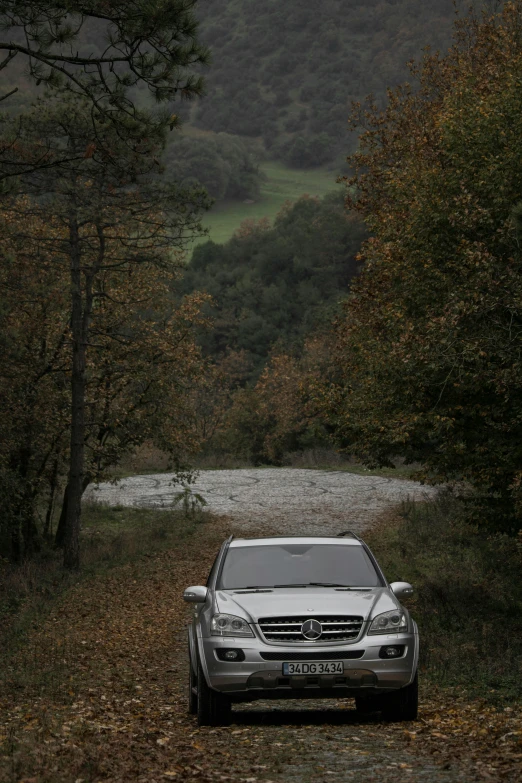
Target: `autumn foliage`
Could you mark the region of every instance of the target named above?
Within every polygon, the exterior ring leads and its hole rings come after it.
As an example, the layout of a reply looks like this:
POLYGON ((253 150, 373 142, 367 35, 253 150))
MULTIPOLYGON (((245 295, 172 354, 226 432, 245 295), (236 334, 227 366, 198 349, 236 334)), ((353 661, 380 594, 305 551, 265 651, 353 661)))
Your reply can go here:
MULTIPOLYGON (((206 395, 207 405, 204 416, 201 404, 198 408, 200 425, 206 421, 205 432, 199 435, 205 453, 218 457, 231 459, 243 464, 285 464, 291 454, 315 447, 332 445, 325 428, 315 390, 329 370, 330 354, 327 336, 318 336, 308 340, 299 354, 276 348, 257 381, 251 385, 246 382, 251 368, 245 353, 231 354, 206 374, 207 382, 213 378, 206 395)), ((201 400, 201 384, 196 395, 201 400)))
POLYGON ((522 2, 508 2, 497 16, 470 16, 457 22, 455 44, 445 57, 428 53, 416 73, 421 83, 417 92, 406 86, 391 92, 384 113, 373 107, 357 113, 366 126, 358 151, 350 160, 356 174, 347 183, 347 203, 364 217, 373 237, 364 246, 365 269, 346 305, 336 333, 337 378, 325 390, 323 403, 344 447, 361 455, 370 464, 389 464, 397 454, 426 466, 424 475, 433 482, 454 481, 475 488, 476 518, 507 531, 518 530, 522 516, 522 360, 522 259, 521 254, 522 132, 522 42, 522 2))
MULTIPOLYGON (((3 361, 0 370, 0 395, 5 412, 0 421, 0 493, 3 509, 0 531, 1 551, 17 559, 26 556, 52 535, 53 511, 61 507, 68 462, 71 400, 70 321, 70 288, 67 252, 63 225, 51 211, 45 220, 27 199, 20 199, 2 210, 3 262, 0 268, 0 317, 3 361)), ((104 477, 108 469, 142 442, 152 440, 170 455, 174 464, 183 462, 196 447, 196 433, 189 429, 193 408, 190 395, 202 372, 200 353, 195 341, 195 329, 204 324, 200 311, 206 298, 194 293, 175 308, 171 292, 182 267, 173 263, 168 273, 150 260, 136 265, 122 255, 120 240, 131 227, 123 224, 111 233, 103 269, 98 271, 86 362, 85 419, 85 484, 104 477)))

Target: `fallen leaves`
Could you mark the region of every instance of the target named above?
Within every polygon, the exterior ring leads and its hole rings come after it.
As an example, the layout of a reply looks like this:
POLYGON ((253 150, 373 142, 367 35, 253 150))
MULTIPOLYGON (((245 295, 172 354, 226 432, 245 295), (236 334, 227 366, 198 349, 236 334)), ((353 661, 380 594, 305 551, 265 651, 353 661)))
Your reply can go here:
POLYGON ((513 781, 522 775, 522 713, 518 707, 501 710, 442 691, 424 695, 419 723, 394 725, 357 717, 350 703, 332 701, 249 705, 235 714, 235 725, 229 728, 200 729, 186 711, 186 626, 188 615, 179 597, 185 586, 203 581, 219 544, 229 531, 217 523, 200 529, 194 537, 183 539, 177 549, 139 563, 128 565, 75 587, 28 638, 28 646, 12 662, 0 696, 0 783, 68 783, 81 780, 85 783, 149 783, 163 780, 258 783, 322 780, 393 783, 401 772, 414 782, 417 772, 431 783, 446 782, 453 768, 459 771, 458 781, 494 780, 513 781), (22 682, 20 678, 28 663, 49 673, 49 681, 22 682), (55 664, 60 677, 51 677, 55 664))

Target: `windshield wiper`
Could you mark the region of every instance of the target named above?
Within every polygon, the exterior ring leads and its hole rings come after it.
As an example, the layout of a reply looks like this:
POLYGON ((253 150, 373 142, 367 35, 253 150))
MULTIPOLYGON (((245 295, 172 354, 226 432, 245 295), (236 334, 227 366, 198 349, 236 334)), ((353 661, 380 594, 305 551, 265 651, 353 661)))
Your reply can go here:
POLYGON ((345 584, 329 582, 311 582, 313 583, 308 583, 312 586, 337 587, 350 588, 352 587, 350 586, 345 584))
POLYGON ((275 588, 280 588, 299 587, 308 587, 310 583, 301 583, 303 584, 297 583, 291 583, 289 584, 277 584, 272 586, 275 588))
POLYGON ((229 588, 227 589, 242 590, 271 589, 278 588, 305 588, 310 586, 327 587, 339 587, 351 589, 353 588, 350 586, 345 584, 330 582, 311 582, 307 583, 292 583, 284 584, 247 586, 239 588, 229 588))
POLYGON ((308 583, 288 584, 279 584, 272 586, 276 588, 293 587, 307 587, 311 586, 328 587, 342 587, 346 588, 351 587, 344 584, 329 582, 312 582, 308 583))
POLYGON ((237 587, 231 588, 227 588, 225 589, 232 590, 245 590, 272 589, 273 587, 274 586, 266 585, 256 585, 254 586, 237 587))

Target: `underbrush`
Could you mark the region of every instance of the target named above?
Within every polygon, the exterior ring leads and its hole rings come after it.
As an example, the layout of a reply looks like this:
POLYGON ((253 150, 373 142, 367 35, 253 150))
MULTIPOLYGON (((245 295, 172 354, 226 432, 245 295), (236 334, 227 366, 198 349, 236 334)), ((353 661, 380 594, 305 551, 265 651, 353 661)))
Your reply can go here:
POLYGON ((222 451, 209 451, 198 454, 193 460, 197 470, 245 469, 260 468, 286 468, 343 471, 363 475, 375 475, 392 478, 409 479, 414 477, 420 465, 406 465, 400 460, 396 460, 395 467, 374 469, 367 468, 356 459, 332 448, 318 446, 285 453, 279 463, 255 463, 245 457, 238 457, 222 451))
POLYGON ((2 666, 2 655, 15 648, 23 641, 28 630, 36 627, 59 595, 79 582, 115 567, 127 564, 138 564, 150 558, 157 552, 174 547, 176 543, 192 534, 198 525, 210 517, 203 509, 188 515, 180 509, 165 510, 110 507, 99 504, 85 504, 82 515, 81 553, 82 559, 81 573, 66 573, 62 567, 63 553, 49 547, 45 548, 33 558, 17 565, 0 560, 0 670, 2 666))
POLYGON ((522 540, 499 534, 488 535, 465 522, 463 505, 450 494, 442 493, 437 501, 405 504, 398 520, 377 526, 366 538, 384 570, 389 581, 404 580, 413 583, 415 596, 405 602, 418 623, 421 640, 421 670, 428 681, 446 686, 463 686, 471 695, 484 696, 494 701, 514 700, 522 695, 522 540))

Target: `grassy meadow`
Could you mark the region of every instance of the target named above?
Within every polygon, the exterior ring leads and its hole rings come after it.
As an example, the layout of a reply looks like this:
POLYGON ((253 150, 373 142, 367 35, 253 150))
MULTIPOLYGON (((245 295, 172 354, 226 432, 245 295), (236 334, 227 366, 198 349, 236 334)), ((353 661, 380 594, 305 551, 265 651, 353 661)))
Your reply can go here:
MULTIPOLYGON (((337 173, 331 169, 321 168, 309 170, 292 169, 279 162, 261 163, 260 168, 267 178, 262 185, 260 198, 252 204, 239 201, 225 201, 214 205, 203 221, 203 225, 209 231, 208 238, 217 243, 225 243, 245 219, 260 219, 267 216, 272 221, 286 201, 295 201, 304 194, 321 197, 341 186, 336 183, 337 173)), ((204 238, 197 240, 196 245, 208 239, 204 238)))

